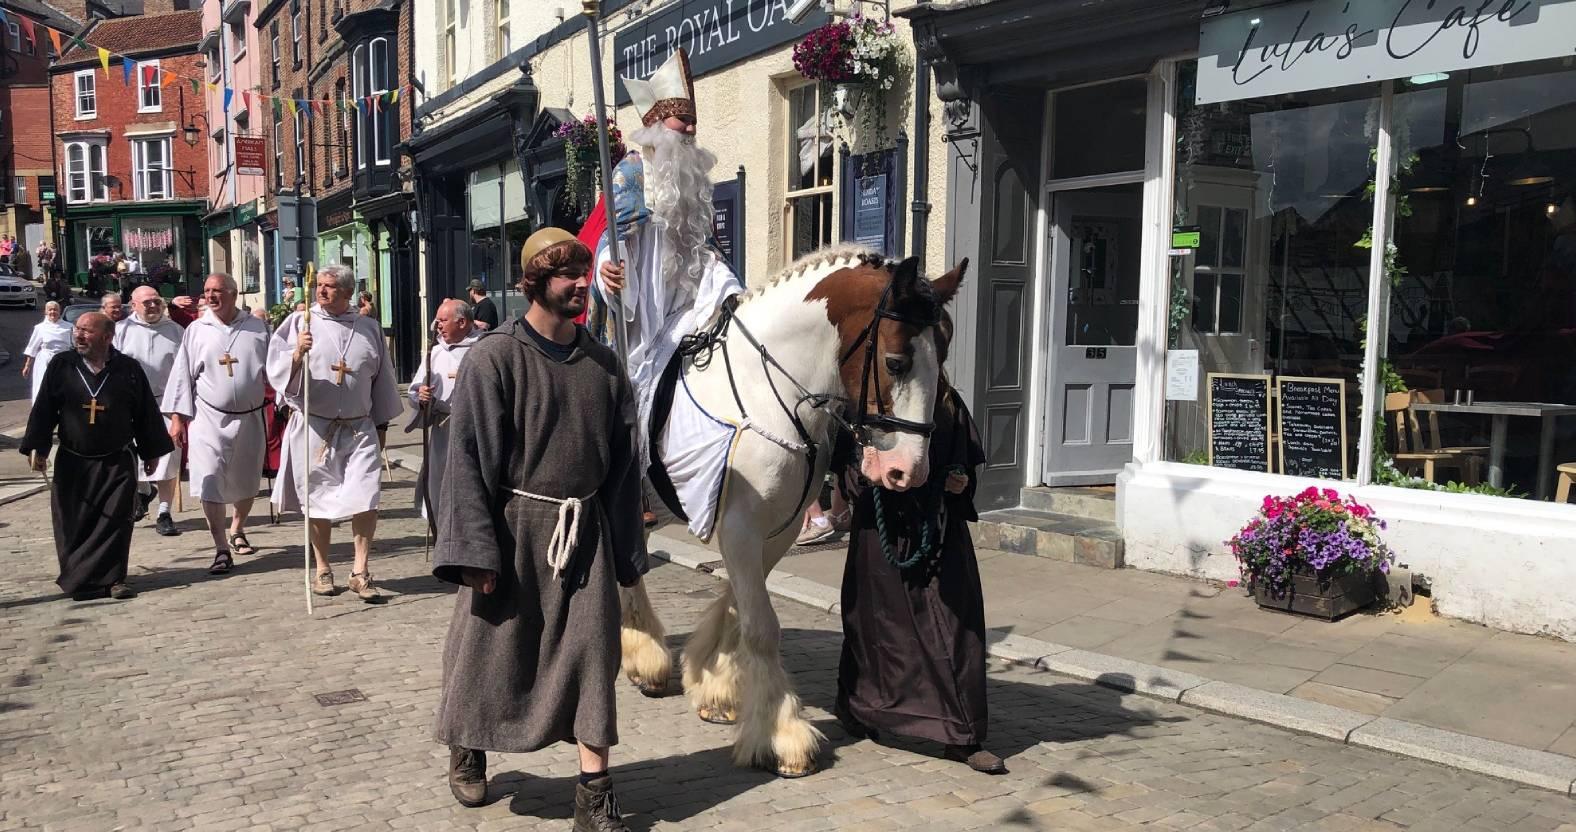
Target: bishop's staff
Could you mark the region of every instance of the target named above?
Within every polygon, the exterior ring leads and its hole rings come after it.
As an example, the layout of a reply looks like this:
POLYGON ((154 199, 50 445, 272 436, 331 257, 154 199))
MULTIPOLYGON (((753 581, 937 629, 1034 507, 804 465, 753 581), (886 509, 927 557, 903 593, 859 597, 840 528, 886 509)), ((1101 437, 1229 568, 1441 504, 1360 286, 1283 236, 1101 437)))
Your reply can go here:
MULTIPOLYGON (((598 132, 603 200, 606 213, 606 232, 609 257, 613 263, 622 265, 624 261, 618 235, 618 227, 612 183, 613 175, 610 147, 610 132, 607 118, 602 75, 602 64, 598 26, 599 0, 582 0, 582 12, 586 19, 596 117, 599 128, 598 132)), ((628 370, 628 337, 622 297, 610 292, 607 299, 617 319, 615 345, 621 364, 628 370)))
MULTIPOLYGON (((311 443, 312 439, 310 401, 310 356, 309 352, 302 357, 301 375, 303 432, 302 443, 303 489, 301 497, 304 520, 304 574, 308 615, 313 615, 312 584, 312 563, 310 474, 312 465, 311 443)), ((315 265, 310 260, 305 267, 304 285, 306 300, 300 333, 309 337, 312 312, 312 303, 315 280, 315 265)))

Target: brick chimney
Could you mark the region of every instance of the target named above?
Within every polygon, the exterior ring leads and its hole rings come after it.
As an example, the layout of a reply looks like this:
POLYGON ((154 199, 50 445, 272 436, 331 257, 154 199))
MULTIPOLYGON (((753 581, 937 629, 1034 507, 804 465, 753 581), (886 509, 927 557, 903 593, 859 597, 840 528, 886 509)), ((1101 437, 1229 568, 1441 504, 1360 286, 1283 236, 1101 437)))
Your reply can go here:
POLYGON ((148 16, 171 13, 177 10, 175 0, 144 0, 143 5, 143 15, 148 16))

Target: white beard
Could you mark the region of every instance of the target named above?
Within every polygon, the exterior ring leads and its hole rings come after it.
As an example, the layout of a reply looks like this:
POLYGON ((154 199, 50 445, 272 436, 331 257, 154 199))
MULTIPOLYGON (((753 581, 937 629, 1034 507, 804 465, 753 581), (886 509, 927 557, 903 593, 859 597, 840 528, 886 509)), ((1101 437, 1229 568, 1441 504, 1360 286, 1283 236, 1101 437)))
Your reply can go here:
POLYGON ((646 189, 655 226, 665 246, 661 265, 664 284, 686 284, 692 292, 699 285, 706 262, 707 243, 713 231, 712 185, 708 176, 717 161, 714 154, 698 146, 694 137, 673 131, 659 123, 633 131, 630 137, 648 150, 645 172, 646 189))

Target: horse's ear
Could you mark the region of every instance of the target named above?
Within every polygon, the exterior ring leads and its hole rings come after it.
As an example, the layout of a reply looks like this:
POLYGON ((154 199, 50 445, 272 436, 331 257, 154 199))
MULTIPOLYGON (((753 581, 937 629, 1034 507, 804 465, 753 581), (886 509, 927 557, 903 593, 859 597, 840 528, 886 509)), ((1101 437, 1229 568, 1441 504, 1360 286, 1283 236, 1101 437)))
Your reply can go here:
POLYGON ((918 257, 908 257, 900 262, 896 268, 892 281, 895 295, 906 292, 914 287, 920 278, 920 263, 918 257))
POLYGON ((944 305, 952 300, 959 290, 966 274, 969 264, 969 260, 966 256, 955 268, 930 282, 940 302, 944 305))

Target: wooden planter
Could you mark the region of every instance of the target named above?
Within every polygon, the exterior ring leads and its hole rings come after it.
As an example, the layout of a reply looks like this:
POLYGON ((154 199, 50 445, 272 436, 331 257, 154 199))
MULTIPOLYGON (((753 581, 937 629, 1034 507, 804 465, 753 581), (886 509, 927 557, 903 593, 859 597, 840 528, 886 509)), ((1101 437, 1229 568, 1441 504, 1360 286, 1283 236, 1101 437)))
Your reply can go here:
POLYGON ((1258 605, 1262 608, 1308 616, 1332 621, 1349 613, 1367 607, 1377 598, 1375 583, 1383 579, 1376 573, 1345 573, 1322 578, 1305 566, 1294 573, 1285 596, 1275 598, 1266 584, 1254 581, 1253 594, 1258 605))

